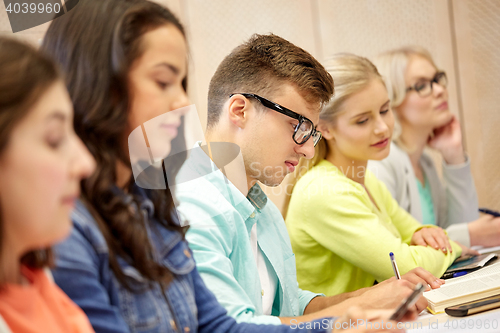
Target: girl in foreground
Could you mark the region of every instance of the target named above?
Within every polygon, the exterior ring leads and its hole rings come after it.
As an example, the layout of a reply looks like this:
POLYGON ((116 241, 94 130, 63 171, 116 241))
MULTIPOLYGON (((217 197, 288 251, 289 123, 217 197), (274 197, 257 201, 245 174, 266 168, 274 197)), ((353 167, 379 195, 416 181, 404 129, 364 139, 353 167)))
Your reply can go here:
POLYGON ((386 186, 398 203, 416 219, 423 224, 436 225, 446 229, 450 238, 467 246, 480 245, 489 247, 500 245, 500 218, 495 218, 491 215, 485 215, 479 218, 477 196, 470 168, 470 162, 464 150, 460 125, 457 119, 449 110, 446 73, 438 69, 428 51, 419 46, 401 48, 381 54, 376 60, 377 66, 387 83, 389 96, 399 126, 399 130, 393 140, 388 158, 380 161, 371 161, 368 166, 386 186), (425 148, 432 148, 443 157, 442 169, 443 181, 438 175, 437 168, 425 148))
POLYGON ((70 213, 79 194, 80 180, 90 174, 94 167, 93 159, 73 130, 73 109, 65 85, 52 61, 30 46, 0 36, 0 235, 0 332, 22 332, 89 333, 93 331, 86 316, 51 280, 46 269, 53 264, 53 256, 50 247, 67 235, 71 229, 70 213))
MULTIPOLYGON (((135 161, 127 149, 138 130, 143 141, 143 130, 147 135, 149 150, 156 160, 161 160, 172 152, 186 152, 181 126, 183 113, 189 102, 186 94, 187 48, 183 27, 170 11, 153 2, 138 0, 87 0, 65 15, 53 21, 44 40, 43 47, 62 65, 67 77, 67 83, 75 108, 75 126, 77 132, 97 160, 97 171, 82 184, 82 196, 72 216, 74 226, 69 239, 57 247, 58 258, 54 275, 56 283, 86 312, 96 332, 280 332, 297 331, 285 326, 262 327, 248 324, 237 324, 219 304, 214 296, 205 286, 197 271, 175 211, 174 197, 169 188, 172 184, 163 184, 163 189, 148 190, 140 187, 133 171, 135 161)), ((159 184, 167 170, 173 177, 184 160, 184 155, 179 153, 165 160, 164 167, 145 169, 147 185, 159 184)), ((323 326, 315 332, 330 331, 323 326)), ((142 158, 149 160, 147 152, 142 158)))
POLYGON ((311 168, 297 182, 293 189, 286 219, 292 245, 297 261, 297 275, 301 288, 332 295, 367 287, 394 276, 389 256, 390 251, 394 253, 401 275, 420 266, 438 278, 462 252, 462 248, 455 242, 451 242, 440 228, 424 228, 403 209, 399 207, 386 188, 370 171, 366 172, 367 160, 380 160, 388 156, 394 121, 386 88, 375 66, 364 58, 347 54, 340 54, 333 57, 325 66, 334 79, 336 92, 329 104, 322 110, 318 127, 324 138, 316 148, 316 154, 310 165, 303 169, 311 168), (438 243, 438 247, 415 246, 421 238, 428 244, 438 243))

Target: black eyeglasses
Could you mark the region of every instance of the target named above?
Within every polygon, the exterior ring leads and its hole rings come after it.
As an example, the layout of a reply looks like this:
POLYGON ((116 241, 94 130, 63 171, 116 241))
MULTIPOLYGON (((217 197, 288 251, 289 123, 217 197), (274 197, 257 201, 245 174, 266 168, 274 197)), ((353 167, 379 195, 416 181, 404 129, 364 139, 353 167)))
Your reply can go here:
POLYGON ((429 80, 427 79, 423 79, 418 82, 414 85, 410 87, 407 88, 406 91, 407 92, 414 90, 422 97, 424 97, 429 96, 432 92, 433 87, 433 83, 436 83, 443 87, 443 88, 447 86, 447 77, 445 72, 437 72, 433 79, 429 80))
POLYGON ((255 94, 249 93, 233 93, 228 97, 238 94, 242 95, 248 98, 253 98, 257 100, 264 106, 268 108, 288 116, 299 121, 299 122, 295 127, 294 134, 291 136, 296 144, 301 145, 305 143, 309 138, 313 137, 314 147, 319 142, 322 136, 321 132, 317 131, 312 121, 307 118, 276 103, 255 94))

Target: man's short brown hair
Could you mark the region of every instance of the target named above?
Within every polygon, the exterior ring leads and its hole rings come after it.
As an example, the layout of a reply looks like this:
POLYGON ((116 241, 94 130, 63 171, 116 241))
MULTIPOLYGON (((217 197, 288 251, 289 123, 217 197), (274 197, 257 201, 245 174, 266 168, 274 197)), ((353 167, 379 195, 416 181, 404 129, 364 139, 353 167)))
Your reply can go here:
POLYGON ((232 93, 250 93, 259 94, 267 97, 277 92, 283 83, 290 83, 295 85, 302 97, 309 103, 318 105, 318 112, 323 104, 329 101, 333 94, 334 90, 333 80, 331 76, 325 69, 311 54, 280 37, 273 34, 265 35, 254 34, 248 41, 237 47, 221 62, 210 82, 208 96, 208 118, 207 125, 209 129, 217 124, 224 104, 232 93))

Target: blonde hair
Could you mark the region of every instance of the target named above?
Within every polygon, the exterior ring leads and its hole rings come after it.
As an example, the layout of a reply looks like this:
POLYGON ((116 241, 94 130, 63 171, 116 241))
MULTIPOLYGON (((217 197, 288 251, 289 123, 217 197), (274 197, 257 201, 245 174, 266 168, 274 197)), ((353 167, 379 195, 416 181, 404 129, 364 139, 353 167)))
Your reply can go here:
MULTIPOLYGON (((428 60, 436 69, 438 68, 435 64, 430 53, 425 48, 418 46, 407 46, 385 52, 377 56, 374 60, 374 64, 376 65, 384 80, 387 88, 392 108, 397 107, 402 104, 405 98, 407 87, 405 81, 405 74, 411 57, 418 56, 428 60)), ((397 114, 395 114, 395 126, 392 139, 405 150, 405 146, 399 139, 401 132, 401 126, 398 119, 397 114)))
MULTIPOLYGON (((384 82, 375 65, 366 58, 347 53, 338 53, 325 61, 324 66, 333 78, 335 91, 334 95, 330 100, 323 108, 320 113, 320 121, 328 123, 334 122, 336 117, 343 109, 344 102, 354 94, 361 91, 368 86, 373 79, 379 79, 383 84, 384 82)), ((327 156, 328 152, 328 147, 326 141, 322 138, 315 148, 315 154, 313 158, 309 160, 302 158, 290 180, 286 188, 286 195, 285 204, 283 209, 285 218, 287 212, 291 194, 296 183, 303 175, 327 156)))

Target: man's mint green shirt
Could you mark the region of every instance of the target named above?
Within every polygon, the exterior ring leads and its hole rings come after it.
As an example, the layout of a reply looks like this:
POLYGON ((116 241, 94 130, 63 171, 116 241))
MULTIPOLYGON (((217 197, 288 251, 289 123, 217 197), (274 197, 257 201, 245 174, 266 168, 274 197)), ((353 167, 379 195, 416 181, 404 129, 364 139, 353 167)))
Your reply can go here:
POLYGON ((175 194, 179 203, 177 208, 181 218, 191 225, 186 236, 197 263, 197 267, 208 288, 214 293, 218 300, 238 322, 249 322, 263 324, 281 324, 279 317, 292 317, 302 315, 306 307, 314 297, 321 295, 299 289, 296 274, 295 259, 283 217, 277 207, 267 197, 258 185, 253 186, 246 197, 222 174, 197 143, 177 177, 178 183, 175 187, 175 194), (258 245, 274 270, 277 277, 277 290, 271 316, 263 315, 261 287, 256 261, 250 244, 250 231, 256 222, 258 245))

